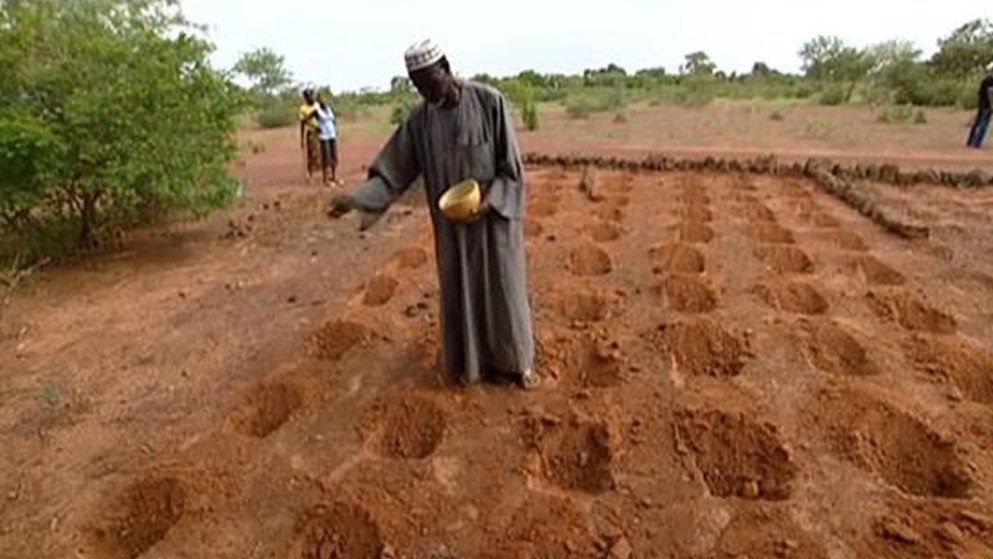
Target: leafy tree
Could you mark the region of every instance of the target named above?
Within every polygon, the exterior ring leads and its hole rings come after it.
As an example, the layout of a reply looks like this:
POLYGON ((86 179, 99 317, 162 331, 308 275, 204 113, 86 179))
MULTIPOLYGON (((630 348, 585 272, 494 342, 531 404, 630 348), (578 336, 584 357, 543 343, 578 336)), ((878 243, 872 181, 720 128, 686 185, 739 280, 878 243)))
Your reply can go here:
POLYGON ((291 83, 292 76, 285 66, 285 58, 267 47, 263 47, 243 54, 232 69, 235 73, 243 76, 251 82, 253 90, 267 96, 275 95, 278 91, 291 83))
POLYGON ((931 62, 938 72, 954 77, 965 78, 983 70, 986 65, 993 61, 993 23, 985 19, 977 19, 964 24, 952 32, 949 36, 938 41, 939 51, 932 57, 931 62))
POLYGON ((833 82, 832 90, 840 91, 840 87, 845 87, 842 97, 844 102, 849 101, 857 83, 866 77, 874 65, 874 60, 870 53, 847 45, 838 37, 819 36, 803 45, 799 53, 803 63, 803 69, 808 78, 821 81, 833 82))
POLYGON ((683 73, 696 76, 710 76, 714 74, 716 66, 705 52, 701 51, 697 51, 692 53, 685 55, 685 62, 680 68, 683 73))
POLYGON ((395 97, 414 94, 414 89, 411 80, 405 76, 396 76, 391 79, 390 86, 390 92, 395 97))
POLYGON ((764 62, 758 61, 754 63, 751 71, 751 75, 757 77, 766 77, 770 76, 774 71, 764 62))
POLYGON ((27 242, 70 224, 77 245, 92 246, 106 230, 184 210, 201 213, 231 200, 237 186, 226 172, 235 152, 235 117, 242 107, 239 90, 207 61, 213 47, 197 35, 172 2, 165 0, 7 0, 0 3, 0 104, 0 229, 27 242))

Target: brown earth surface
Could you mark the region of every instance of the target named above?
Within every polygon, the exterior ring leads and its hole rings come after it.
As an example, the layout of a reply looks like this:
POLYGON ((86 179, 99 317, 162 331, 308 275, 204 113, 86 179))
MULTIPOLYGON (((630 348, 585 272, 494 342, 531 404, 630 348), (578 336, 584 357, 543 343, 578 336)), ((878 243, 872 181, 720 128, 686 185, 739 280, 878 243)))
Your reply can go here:
MULTIPOLYGON (((989 558, 993 546, 993 191, 859 184, 888 208, 930 227, 930 239, 898 239, 804 180, 724 174, 596 172, 598 201, 580 191, 581 170, 530 169, 530 193, 541 210, 528 225, 529 269, 543 387, 530 394, 505 386, 458 389, 439 372, 438 297, 430 229, 420 199, 403 202, 372 230, 360 235, 352 218, 331 222, 322 215, 329 191, 303 184, 291 131, 252 134, 265 147, 246 161, 247 194, 237 207, 211 219, 134 233, 121 248, 41 270, 14 294, 0 319, 0 547, 1 558, 520 558, 989 558)), ((354 185, 383 135, 359 133, 341 145, 346 177, 354 185)), ((546 139, 525 134, 524 149, 538 149, 546 139)))

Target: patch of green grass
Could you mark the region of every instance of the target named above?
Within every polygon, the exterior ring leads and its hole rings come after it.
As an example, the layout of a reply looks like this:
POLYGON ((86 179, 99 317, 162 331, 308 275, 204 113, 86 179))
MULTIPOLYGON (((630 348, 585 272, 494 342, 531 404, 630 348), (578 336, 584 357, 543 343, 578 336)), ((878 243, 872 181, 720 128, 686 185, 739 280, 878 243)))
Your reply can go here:
POLYGON ((44 384, 43 385, 41 391, 41 400, 48 409, 55 410, 62 408, 65 397, 65 390, 61 385, 49 382, 44 384))

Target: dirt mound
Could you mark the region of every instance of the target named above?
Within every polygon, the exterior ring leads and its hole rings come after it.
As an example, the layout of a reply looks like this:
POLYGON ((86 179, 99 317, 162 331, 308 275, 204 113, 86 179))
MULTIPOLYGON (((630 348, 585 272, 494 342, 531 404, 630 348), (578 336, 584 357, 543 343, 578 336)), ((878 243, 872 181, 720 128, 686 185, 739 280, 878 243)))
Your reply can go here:
POLYGON ((617 208, 623 208, 627 207, 630 203, 630 198, 626 196, 614 196, 609 201, 610 205, 617 208))
POLYGON ((683 189, 683 194, 679 196, 678 201, 686 205, 709 206, 712 202, 704 190, 683 189))
POLYGON ((689 221, 692 221, 705 223, 713 220, 713 212, 705 206, 694 204, 680 208, 677 212, 678 215, 689 221))
POLYGON ((703 254, 697 249, 685 244, 675 243, 652 248, 649 253, 659 262, 661 269, 669 273, 682 274, 702 274, 705 270, 705 259, 703 254))
POLYGON ((804 315, 818 315, 826 313, 829 307, 827 300, 822 296, 820 292, 810 285, 805 283, 790 282, 783 284, 765 284, 757 286, 754 290, 769 306, 777 310, 804 315))
POLYGON ((607 222, 598 222, 591 226, 589 230, 592 240, 596 242, 610 242, 619 239, 623 234, 622 230, 615 224, 607 222))
POLYGON ((717 307, 717 297, 711 288, 704 282, 691 276, 677 275, 672 275, 666 278, 659 289, 660 293, 664 293, 669 306, 677 312, 690 313, 710 313, 717 307))
POLYGON ((906 279, 902 274, 871 256, 862 256, 856 262, 856 268, 868 284, 877 285, 897 286, 905 284, 906 279))
POLYGON ((586 244, 573 250, 570 255, 570 269, 574 275, 582 277, 585 276, 599 276, 609 274, 613 269, 613 264, 610 255, 604 250, 592 244, 586 244))
POLYGON ((429 256, 426 250, 415 247, 409 247, 401 250, 395 253, 393 258, 401 269, 417 269, 423 266, 428 262, 429 256))
POLYGON ((89 556, 101 559, 134 559, 143 554, 164 538, 183 516, 187 502, 186 491, 178 480, 166 477, 141 480, 127 488, 111 506, 109 513, 100 526, 87 529, 83 535, 83 545, 89 556))
POLYGON ((695 456, 696 467, 714 496, 722 498, 740 497, 745 499, 780 500, 788 499, 792 493, 791 484, 797 474, 798 470, 773 427, 767 424, 758 424, 741 414, 733 414, 713 411, 708 413, 684 413, 676 426, 676 433, 680 444, 688 446, 695 456))
POLYGON ((529 213, 537 217, 550 217, 555 215, 558 210, 558 204, 550 200, 541 200, 532 204, 529 209, 529 213))
POLYGON ((363 300, 363 305, 374 307, 382 306, 388 303, 394 296, 399 286, 397 279, 391 276, 381 274, 376 276, 366 285, 363 300))
POLYGON ((754 223, 748 227, 748 234, 755 240, 762 243, 783 244, 795 244, 795 240, 791 231, 788 230, 775 223, 754 223))
POLYGON ((781 246, 774 245, 770 246, 763 246, 756 249, 754 254, 771 270, 780 274, 802 274, 811 273, 814 268, 813 263, 807 254, 796 247, 790 246, 781 246))
POLYGON ((260 438, 266 437, 275 431, 286 422, 289 418, 302 404, 302 396, 296 387, 283 383, 269 383, 258 385, 248 392, 243 402, 231 415, 231 422, 236 431, 245 435, 260 438))
POLYGON ((957 455, 953 444, 943 439, 915 417, 857 391, 848 391, 827 400, 822 419, 827 422, 830 441, 835 452, 859 466, 877 473, 884 481, 908 494, 922 497, 963 498, 968 496, 972 481, 964 464, 957 455))
POLYGON ((825 238, 840 248, 847 251, 862 252, 868 251, 869 247, 863 239, 858 235, 850 231, 842 230, 827 233, 825 238))
POLYGON ((950 334, 955 332, 957 328, 956 320, 948 314, 932 306, 928 303, 905 293, 890 294, 870 292, 867 297, 868 304, 879 317, 886 320, 895 321, 907 330, 925 332, 937 334, 950 334))
POLYGON ((335 361, 340 359, 351 349, 356 346, 365 344, 372 340, 373 334, 371 329, 361 324, 346 320, 338 320, 328 323, 314 333, 310 338, 311 352, 315 357, 322 360, 335 361))
POLYGON ((746 509, 729 524, 721 534, 714 559, 737 559, 746 557, 760 559, 827 559, 828 555, 822 547, 790 517, 789 513, 780 509, 763 508, 759 509, 746 509))
POLYGON ((694 322, 679 322, 660 326, 662 346, 667 352, 675 367, 692 375, 723 377, 738 376, 745 365, 745 358, 749 356, 747 343, 723 329, 717 323, 707 320, 694 322))
POLYGON ((329 506, 319 506, 306 511, 298 518, 296 528, 296 537, 289 555, 290 559, 381 559, 385 550, 385 546, 378 526, 364 509, 357 506, 336 503, 329 506))
MULTIPOLYGON (((490 540, 484 545, 472 545, 479 553, 468 556, 478 559, 601 559, 605 557, 605 549, 601 541, 592 534, 589 517, 572 499, 559 498, 533 493, 512 514, 508 527, 494 530, 490 540)), ((426 556, 439 559, 456 556, 448 554, 426 556)))
POLYGON ((541 222, 533 220, 529 220, 525 222, 524 230, 526 238, 533 238, 542 235, 544 231, 544 227, 541 222))
POLYGON ((807 355, 815 367, 825 372, 836 374, 852 376, 871 376, 880 372, 870 359, 864 347, 850 334, 833 322, 823 322, 813 326, 810 330, 807 342, 807 355))
POLYGON ((694 243, 705 244, 709 243, 714 239, 715 235, 714 231, 707 226, 700 223, 689 221, 680 223, 675 229, 676 235, 676 241, 684 243, 694 243))
POLYGON ((601 343, 595 340, 590 340, 582 350, 584 358, 580 361, 577 376, 585 388, 607 388, 619 385, 622 379, 622 373, 621 369, 622 361, 619 346, 601 343))
POLYGON ((907 355, 919 369, 933 377, 939 383, 952 385, 968 400, 984 404, 993 404, 993 354, 980 348, 967 343, 932 339, 916 335, 906 346, 907 355))
POLYGON ((593 214, 596 218, 607 221, 620 222, 624 220, 625 216, 623 209, 616 207, 606 206, 608 207, 600 207, 594 210, 593 214))
POLYGON ((759 202, 755 201, 754 202, 744 204, 741 208, 740 215, 750 222, 757 223, 774 223, 776 220, 775 214, 771 209, 759 202))
POLYGON ((816 213, 813 217, 813 221, 816 226, 827 229, 839 228, 841 226, 841 222, 835 217, 827 213, 816 213))
POLYGON ((578 293, 568 293, 560 298, 558 307, 562 316, 571 321, 586 322, 598 322, 604 320, 608 314, 608 302, 605 297, 596 293, 580 292, 578 293))
POLYGON ((993 557, 993 518, 988 507, 984 510, 975 504, 967 504, 956 501, 922 500, 890 499, 886 506, 886 512, 873 519, 871 532, 864 540, 867 550, 858 552, 860 557, 879 557, 889 559, 951 557, 964 559, 993 557))
POLYGON ((584 423, 574 420, 567 423, 542 428, 539 433, 537 444, 541 459, 542 471, 547 481, 563 489, 598 494, 612 489, 615 484, 611 470, 613 455, 609 430, 605 424, 584 423))
POLYGON ((563 380, 570 386, 580 386, 586 388, 607 388, 619 385, 622 380, 622 367, 624 360, 620 344, 616 342, 607 340, 595 334, 574 336, 573 335, 542 343, 539 353, 539 369, 546 371, 552 376, 563 380))
POLYGON ((377 453, 384 457, 398 459, 423 459, 432 454, 443 439, 447 424, 446 416, 439 406, 427 398, 415 396, 407 396, 377 403, 370 409, 365 421, 366 440, 377 453))

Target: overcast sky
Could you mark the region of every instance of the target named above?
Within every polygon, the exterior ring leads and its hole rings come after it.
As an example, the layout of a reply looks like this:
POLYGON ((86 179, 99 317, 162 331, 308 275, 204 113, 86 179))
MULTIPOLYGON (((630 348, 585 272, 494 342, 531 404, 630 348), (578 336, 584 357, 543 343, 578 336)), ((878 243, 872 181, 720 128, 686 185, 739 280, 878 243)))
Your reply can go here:
POLYGON ((505 76, 530 68, 543 72, 573 73, 614 62, 630 71, 660 65, 675 73, 687 52, 704 49, 723 71, 748 71, 756 60, 786 72, 800 69, 796 51, 807 40, 819 34, 838 35, 851 44, 862 46, 894 38, 911 40, 928 55, 936 49, 936 41, 961 24, 993 12, 992 4, 978 0, 911 1, 871 0, 619 0, 592 2, 549 0, 504 0, 499 2, 379 0, 354 0, 347 2, 299 0, 181 0, 188 18, 207 27, 216 46, 215 63, 229 68, 242 52, 265 45, 282 54, 297 81, 331 86, 336 91, 371 87, 386 88, 391 77, 405 73, 402 54, 408 45, 427 36, 441 43, 458 74, 469 76, 481 72, 505 76))

